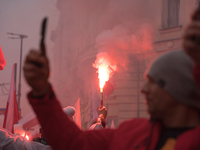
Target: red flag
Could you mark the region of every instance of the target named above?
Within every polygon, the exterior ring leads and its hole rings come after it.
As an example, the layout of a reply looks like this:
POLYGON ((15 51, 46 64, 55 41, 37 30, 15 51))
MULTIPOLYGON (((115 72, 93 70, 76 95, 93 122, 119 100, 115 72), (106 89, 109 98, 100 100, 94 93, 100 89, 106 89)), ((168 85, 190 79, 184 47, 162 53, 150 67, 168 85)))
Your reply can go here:
POLYGON ((3 70, 6 64, 5 58, 2 51, 1 46, 0 47, 0 70, 3 70))
POLYGON ((13 66, 11 79, 9 93, 6 109, 4 120, 3 127, 13 133, 14 133, 14 129, 13 128, 15 123, 17 123, 19 119, 19 116, 17 102, 16 98, 15 83, 14 77, 15 71, 15 63, 13 66))
POLYGON ((74 121, 79 128, 81 129, 81 118, 80 105, 80 98, 79 98, 74 106, 74 107, 76 111, 75 118, 74 116, 74 121))
POLYGON ((103 89, 103 94, 104 98, 108 97, 113 91, 114 89, 114 85, 110 82, 112 81, 106 81, 106 82, 103 89))

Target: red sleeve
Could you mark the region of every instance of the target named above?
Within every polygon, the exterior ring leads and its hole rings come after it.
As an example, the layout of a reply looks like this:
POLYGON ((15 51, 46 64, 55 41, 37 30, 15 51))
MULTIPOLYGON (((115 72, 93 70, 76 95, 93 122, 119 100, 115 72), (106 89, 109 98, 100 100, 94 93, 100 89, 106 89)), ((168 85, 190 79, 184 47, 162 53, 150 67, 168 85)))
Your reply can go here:
POLYGON ((50 88, 48 92, 44 97, 36 98, 35 98, 31 96, 31 92, 28 94, 28 98, 31 105, 37 116, 44 133, 45 136, 48 142, 52 147, 55 150, 72 150, 76 149, 89 150, 98 150, 102 149, 106 150, 109 146, 113 135, 115 130, 108 129, 104 130, 99 130, 83 131, 78 128, 72 120, 71 122, 63 111, 61 106, 56 97, 52 89, 50 88))
POLYGON ((200 87, 200 65, 195 65, 194 68, 193 73, 196 81, 199 87, 200 87))

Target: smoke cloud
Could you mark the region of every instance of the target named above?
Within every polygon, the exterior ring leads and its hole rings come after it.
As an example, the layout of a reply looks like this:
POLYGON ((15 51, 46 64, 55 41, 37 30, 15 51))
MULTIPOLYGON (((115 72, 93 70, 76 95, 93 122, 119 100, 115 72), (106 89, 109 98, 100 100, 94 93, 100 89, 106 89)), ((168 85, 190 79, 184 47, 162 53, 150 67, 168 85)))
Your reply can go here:
POLYGON ((110 78, 114 72, 123 70, 128 68, 128 63, 132 61, 130 55, 134 55, 135 58, 140 59, 145 59, 151 56, 153 51, 152 43, 154 36, 154 19, 155 15, 153 7, 150 2, 143 0, 79 0, 74 1, 68 0, 63 1, 59 0, 57 2, 57 6, 61 13, 57 27, 52 35, 55 45, 53 49, 54 53, 53 60, 54 64, 52 73, 54 86, 58 96, 61 101, 63 106, 74 105, 77 99, 81 98, 82 107, 86 107, 91 98, 91 81, 97 83, 96 86, 98 89, 98 81, 96 70, 101 63, 107 62, 111 72, 110 78))
POLYGON ((116 67, 114 70, 117 71, 116 66, 122 66, 126 69, 126 65, 129 61, 127 54, 137 55, 145 59, 153 55, 153 50, 152 52, 153 45, 152 46, 154 35, 154 23, 153 23, 155 15, 152 9, 147 1, 143 0, 125 0, 127 1, 119 0, 111 0, 106 8, 107 8, 107 16, 105 20, 110 24, 115 23, 111 29, 103 30, 96 38, 96 43, 95 48, 97 48, 99 53, 95 62, 95 63, 94 67, 98 68, 99 64, 102 59, 101 57, 106 57, 101 54, 102 52, 106 52, 108 57, 112 58, 108 58, 111 62, 108 63, 116 67), (152 53, 147 54, 147 52, 151 52, 152 53))
MULTIPOLYGON (((149 57, 152 53, 152 43, 154 36, 154 19, 156 16, 150 1, 144 0, 77 0, 73 1, 69 0, 17 0, 19 1, 9 0, 6 1, 0 0, 0 44, 7 63, 4 70, 0 73, 1 83, 10 83, 11 70, 13 63, 18 63, 19 68, 19 60, 20 40, 8 40, 7 32, 24 34, 29 37, 24 40, 22 62, 30 48, 38 48, 40 36, 39 36, 41 21, 46 15, 49 18, 48 23, 46 44, 48 49, 47 53, 50 59, 52 74, 52 82, 63 106, 73 105, 80 96, 82 108, 86 108, 91 94, 91 81, 97 83, 96 69, 92 65, 97 65, 102 56, 110 63, 109 65, 114 71, 118 71, 119 66, 126 68, 126 64, 130 61, 129 54, 133 54, 139 57, 149 57), (93 74, 91 78, 90 74, 93 74)), ((22 97, 21 101, 22 117, 32 110, 26 100, 26 93, 30 90, 25 81, 22 74, 22 97)), ((1 96, 1 106, 5 107, 7 99, 7 95, 1 96)))

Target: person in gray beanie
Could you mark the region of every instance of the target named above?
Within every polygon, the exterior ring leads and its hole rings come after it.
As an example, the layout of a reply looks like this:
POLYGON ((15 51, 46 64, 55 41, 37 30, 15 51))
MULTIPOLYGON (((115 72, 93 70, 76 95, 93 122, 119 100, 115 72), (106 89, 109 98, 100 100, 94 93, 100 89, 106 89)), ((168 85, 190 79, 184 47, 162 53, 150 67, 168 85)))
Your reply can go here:
POLYGON ((179 102, 186 105, 194 107, 198 109, 200 109, 200 90, 193 76, 192 72, 194 64, 193 62, 186 53, 182 50, 177 50, 179 51, 174 51, 166 54, 160 57, 156 60, 148 67, 147 68, 145 72, 145 76, 149 77, 153 80, 165 91, 171 96, 179 102))
POLYGON ((191 58, 182 50, 170 52, 157 58, 150 64, 145 73, 147 80, 141 90, 146 99, 147 109, 152 119, 146 118, 137 118, 123 122, 117 129, 91 130, 82 131, 71 121, 62 110, 62 108, 48 80, 48 64, 43 64, 44 69, 31 69, 38 66, 34 64, 43 63, 48 63, 48 60, 44 61, 40 61, 40 59, 47 59, 46 57, 40 56, 40 52, 36 51, 31 51, 29 55, 27 56, 24 67, 24 73, 27 81, 32 88, 32 91, 28 94, 28 98, 31 105, 37 116, 49 144, 56 150, 70 150, 77 149, 82 150, 91 149, 100 150, 104 149, 113 150, 129 149, 134 150, 140 150, 145 149, 154 150, 158 150, 170 147, 172 149, 184 150, 195 149, 200 149, 200 119, 199 115, 200 103, 200 90, 194 79, 192 70, 194 64, 191 58), (37 90, 42 87, 43 87, 43 90, 37 90), (30 77, 29 72, 33 72, 30 77), (30 79, 34 77, 34 82, 30 79), (42 78, 43 83, 39 82, 42 78), (42 75, 37 75, 42 73, 42 75))
POLYGON ((164 54, 153 61, 146 70, 145 73, 147 80, 141 90, 144 95, 145 95, 147 103, 148 111, 152 118, 156 122, 160 122, 162 126, 159 140, 156 149, 160 149, 167 144, 168 139, 172 139, 175 140, 183 135, 183 134, 193 130, 199 125, 200 121, 200 89, 195 81, 194 77, 192 73, 193 68, 194 64, 191 58, 182 50, 178 50, 164 54))

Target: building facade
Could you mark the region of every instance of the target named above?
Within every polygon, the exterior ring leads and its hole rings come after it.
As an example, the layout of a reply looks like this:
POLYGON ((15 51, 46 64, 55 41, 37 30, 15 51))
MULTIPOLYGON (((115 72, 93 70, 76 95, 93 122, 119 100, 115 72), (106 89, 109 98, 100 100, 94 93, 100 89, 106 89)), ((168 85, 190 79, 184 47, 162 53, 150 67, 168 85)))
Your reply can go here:
MULTIPOLYGON (((54 59, 52 64, 53 74, 52 72, 54 87, 63 107, 70 105, 74 105, 76 101, 80 97, 82 122, 82 128, 85 129, 89 128, 94 117, 95 106, 97 106, 100 97, 98 83, 97 71, 92 65, 95 61, 97 55, 100 51, 97 47, 98 37, 107 31, 113 31, 117 29, 119 22, 123 20, 125 22, 123 25, 129 25, 129 21, 125 20, 127 12, 127 19, 131 12, 133 16, 143 14, 138 10, 139 14, 135 11, 128 12, 121 10, 125 15, 124 17, 120 10, 120 6, 119 9, 118 18, 113 15, 116 7, 112 7, 113 1, 109 0, 95 3, 89 0, 85 0, 90 4, 89 6, 80 1, 74 2, 67 0, 57 0, 57 6, 60 11, 60 19, 56 30, 52 32, 51 39, 55 43, 54 52, 54 59)), ((110 128, 112 120, 116 127, 122 122, 129 119, 137 117, 148 117, 148 116, 144 102, 144 97, 141 95, 140 90, 145 80, 143 74, 150 60, 159 54, 170 51, 177 50, 182 48, 182 37, 185 29, 190 20, 191 13, 199 6, 199 0, 144 0, 141 5, 144 5, 144 17, 148 6, 152 7, 153 12, 150 18, 154 28, 152 37, 151 38, 152 48, 140 53, 133 53, 129 50, 123 51, 126 56, 127 61, 125 69, 123 66, 119 66, 119 72, 115 72, 111 78, 114 89, 110 95, 104 99, 104 105, 108 111, 107 123, 110 128)), ((133 35, 137 38, 136 29, 133 24, 131 27, 133 35)))

